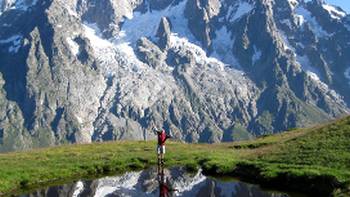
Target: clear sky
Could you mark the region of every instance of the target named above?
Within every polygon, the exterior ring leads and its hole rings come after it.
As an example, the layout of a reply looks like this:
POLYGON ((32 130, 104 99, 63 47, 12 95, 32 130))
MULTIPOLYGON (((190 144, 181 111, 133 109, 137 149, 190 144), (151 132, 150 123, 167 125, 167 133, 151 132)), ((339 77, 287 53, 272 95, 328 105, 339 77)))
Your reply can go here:
POLYGON ((350 14, 350 0, 326 0, 327 3, 339 6, 340 7, 344 10, 349 14, 350 14))

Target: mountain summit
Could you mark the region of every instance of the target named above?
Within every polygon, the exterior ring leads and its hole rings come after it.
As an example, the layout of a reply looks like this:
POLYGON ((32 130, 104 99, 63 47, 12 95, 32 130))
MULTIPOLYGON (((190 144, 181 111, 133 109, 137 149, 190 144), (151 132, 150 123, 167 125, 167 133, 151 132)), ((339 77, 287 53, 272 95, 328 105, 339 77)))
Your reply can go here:
POLYGON ((350 16, 343 10, 319 0, 308 1, 298 0, 0 0, 0 146, 2 151, 73 142, 84 143, 94 141, 129 139, 146 140, 154 137, 150 130, 153 126, 164 127, 176 138, 190 142, 217 142, 244 139, 297 127, 302 127, 349 113, 350 95, 350 16))

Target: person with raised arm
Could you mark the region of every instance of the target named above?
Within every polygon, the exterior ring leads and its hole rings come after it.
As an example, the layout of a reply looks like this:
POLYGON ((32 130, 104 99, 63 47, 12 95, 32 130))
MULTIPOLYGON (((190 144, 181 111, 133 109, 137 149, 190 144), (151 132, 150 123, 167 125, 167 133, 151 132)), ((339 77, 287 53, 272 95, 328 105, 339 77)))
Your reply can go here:
POLYGON ((164 161, 165 147, 165 143, 167 139, 172 138, 170 135, 167 135, 164 128, 160 130, 156 128, 155 128, 157 135, 157 149, 158 161, 158 165, 164 165, 164 161))

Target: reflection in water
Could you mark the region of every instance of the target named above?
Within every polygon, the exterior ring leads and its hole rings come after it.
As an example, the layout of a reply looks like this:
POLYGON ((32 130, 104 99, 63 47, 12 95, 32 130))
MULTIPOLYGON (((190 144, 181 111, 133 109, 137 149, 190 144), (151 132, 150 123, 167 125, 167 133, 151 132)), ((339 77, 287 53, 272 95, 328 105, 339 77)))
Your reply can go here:
POLYGON ((38 190, 30 194, 26 194, 21 196, 35 196, 63 197, 94 196, 99 197, 103 196, 112 197, 126 197, 131 196, 144 197, 167 197, 174 196, 197 197, 205 197, 207 196, 214 197, 285 197, 289 195, 276 192, 270 192, 262 191, 258 186, 236 181, 223 181, 211 178, 205 176, 199 171, 193 174, 187 172, 182 168, 165 169, 162 167, 136 172, 130 172, 120 176, 103 178, 91 181, 79 181, 75 183, 38 190))
POLYGON ((159 197, 170 197, 174 196, 174 192, 178 191, 177 189, 173 188, 170 182, 165 174, 165 169, 163 165, 164 164, 160 164, 159 166, 158 164, 158 174, 159 192, 159 197))

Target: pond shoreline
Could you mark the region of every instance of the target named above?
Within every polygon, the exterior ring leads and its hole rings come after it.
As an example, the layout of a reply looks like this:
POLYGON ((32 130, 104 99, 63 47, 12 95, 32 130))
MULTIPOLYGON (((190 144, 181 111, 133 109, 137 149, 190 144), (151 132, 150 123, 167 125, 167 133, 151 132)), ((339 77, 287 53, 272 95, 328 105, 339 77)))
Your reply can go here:
POLYGON ((296 176, 287 172, 278 173, 278 175, 274 177, 267 177, 262 175, 263 169, 258 165, 251 163, 238 163, 235 169, 231 172, 222 174, 217 172, 221 170, 214 167, 213 168, 204 170, 204 174, 212 176, 226 176, 236 178, 242 181, 254 184, 258 184, 262 187, 270 189, 276 189, 279 191, 289 192, 293 192, 302 194, 310 196, 332 196, 335 190, 339 189, 346 190, 346 185, 339 182, 334 176, 324 175, 314 175, 296 176))
MULTIPOLYGON (((176 166, 174 167, 166 168, 167 170, 181 172, 185 172, 191 176, 195 177, 194 176, 199 173, 206 177, 205 180, 214 180, 220 183, 230 184, 235 183, 237 186, 242 184, 250 187, 254 187, 254 190, 251 192, 262 192, 274 196, 279 195, 283 195, 281 196, 287 195, 291 197, 306 197, 306 195, 299 193, 282 190, 278 190, 275 188, 262 187, 261 185, 247 181, 248 182, 229 176, 231 177, 220 175, 221 176, 209 175, 205 174, 201 168, 197 171, 189 171, 184 167, 176 166)), ((70 187, 77 184, 79 182, 83 182, 90 183, 90 185, 92 181, 107 179, 113 180, 116 177, 120 177, 127 174, 132 173, 137 173, 141 171, 156 171, 156 166, 152 166, 151 168, 137 170, 129 172, 114 174, 116 173, 112 173, 95 177, 84 178, 76 180, 69 180, 60 182, 52 183, 48 185, 21 191, 16 193, 8 194, 11 195, 23 195, 34 194, 41 191, 47 191, 48 188, 56 190, 56 189, 68 186, 70 187)), ((117 186, 114 186, 116 190, 121 189, 117 186)), ((233 189, 235 188, 230 188, 233 189)))
MULTIPOLYGON (((263 188, 290 193, 296 193, 307 196, 331 196, 336 189, 346 190, 346 185, 342 185, 335 177, 325 175, 311 176, 296 176, 286 173, 282 173, 273 178, 269 177, 265 177, 261 174, 263 170, 256 164, 249 162, 242 162, 237 164, 231 172, 222 173, 222 169, 215 165, 208 167, 205 162, 201 161, 195 168, 189 166, 185 167, 189 172, 194 172, 200 168, 202 169, 205 176, 210 176, 219 179, 222 177, 233 178, 247 183, 259 185, 263 188)), ((154 167, 154 165, 146 166, 142 168, 136 167, 131 163, 129 171, 103 171, 107 169, 102 167, 103 170, 97 174, 92 174, 85 176, 76 176, 76 178, 70 178, 58 180, 52 180, 47 182, 43 182, 31 185, 21 185, 21 187, 4 194, 0 194, 5 196, 18 195, 46 187, 55 186, 70 183, 81 180, 89 180, 101 178, 108 176, 115 176, 132 171, 145 170, 154 167)), ((165 166, 171 168, 178 167, 180 166, 165 166)))

